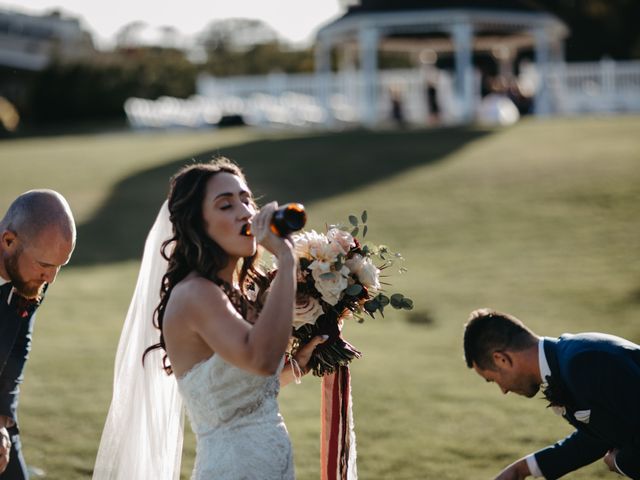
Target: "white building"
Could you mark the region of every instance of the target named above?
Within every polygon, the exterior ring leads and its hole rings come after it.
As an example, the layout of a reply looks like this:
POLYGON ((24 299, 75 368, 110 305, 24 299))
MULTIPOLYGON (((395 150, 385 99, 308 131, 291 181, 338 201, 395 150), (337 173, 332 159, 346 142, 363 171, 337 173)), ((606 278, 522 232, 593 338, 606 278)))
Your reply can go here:
POLYGON ((43 16, 30 15, 22 13, 0 9, 0 67, 31 71, 39 71, 44 69, 53 59, 70 60, 89 56, 95 52, 92 40, 89 33, 83 30, 78 19, 63 17, 60 13, 55 11, 43 16))

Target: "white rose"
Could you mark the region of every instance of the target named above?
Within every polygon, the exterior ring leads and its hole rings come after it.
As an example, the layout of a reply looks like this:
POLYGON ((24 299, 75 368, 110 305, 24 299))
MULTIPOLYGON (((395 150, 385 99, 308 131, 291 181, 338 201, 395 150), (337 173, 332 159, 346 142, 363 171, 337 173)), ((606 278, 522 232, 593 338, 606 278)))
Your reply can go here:
POLYGON ((310 252, 313 258, 319 261, 327 263, 333 263, 337 261, 338 256, 341 252, 341 248, 337 245, 331 243, 324 237, 325 242, 316 244, 312 246, 310 252))
POLYGON ((325 236, 316 232, 315 230, 310 230, 312 231, 299 233, 292 236, 295 252, 298 258, 304 258, 313 259, 312 251, 318 249, 321 245, 329 243, 328 242, 325 236))
POLYGON ((320 304, 314 297, 308 297, 303 300, 297 302, 294 311, 293 327, 297 329, 306 324, 314 324, 317 318, 324 313, 320 304))
POLYGON ((329 241, 335 244, 339 247, 342 254, 346 255, 355 244, 353 237, 350 233, 344 231, 337 228, 332 228, 328 230, 326 235, 329 241))
POLYGON ((312 260, 317 260, 332 263, 336 261, 338 257, 342 252, 342 247, 338 244, 331 242, 324 234, 320 234, 313 230, 310 232, 305 232, 297 234, 292 237, 295 253, 298 258, 306 258, 312 260))
POLYGON ((380 270, 374 265, 369 257, 364 257, 356 253, 352 258, 348 259, 345 264, 353 274, 355 274, 360 282, 368 289, 373 289, 378 290, 380 287, 379 278, 380 270))
POLYGON ((348 281, 346 277, 349 273, 347 267, 342 267, 339 272, 331 270, 331 263, 319 261, 314 261, 308 267, 312 274, 316 288, 321 295, 323 300, 331 305, 335 305, 339 300, 342 293, 348 285, 348 281))

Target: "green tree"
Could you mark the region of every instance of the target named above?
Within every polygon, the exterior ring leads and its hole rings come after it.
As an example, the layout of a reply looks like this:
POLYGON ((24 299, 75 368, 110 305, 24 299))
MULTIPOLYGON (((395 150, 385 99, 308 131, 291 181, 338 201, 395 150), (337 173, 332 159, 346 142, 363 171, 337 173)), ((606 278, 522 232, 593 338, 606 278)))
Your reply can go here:
POLYGON ((537 0, 546 8, 557 15, 567 23, 571 31, 566 43, 566 58, 570 61, 584 61, 597 60, 605 56, 620 60, 635 58, 640 58, 640 30, 637 23, 640 18, 640 0, 537 0))
POLYGON ((33 83, 29 104, 27 121, 40 124, 62 121, 73 122, 124 118, 123 105, 128 97, 137 97, 155 99, 164 95, 185 98, 195 93, 196 67, 186 59, 184 53, 180 50, 155 47, 137 47, 118 50, 114 53, 102 55, 89 62, 65 63, 58 62, 51 65, 37 76, 33 83))

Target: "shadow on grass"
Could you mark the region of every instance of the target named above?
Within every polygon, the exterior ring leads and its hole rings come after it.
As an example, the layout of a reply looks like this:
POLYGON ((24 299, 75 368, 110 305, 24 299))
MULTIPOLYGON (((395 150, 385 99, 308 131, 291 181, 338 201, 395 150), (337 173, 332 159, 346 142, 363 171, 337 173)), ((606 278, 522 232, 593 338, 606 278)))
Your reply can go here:
POLYGON ((89 221, 78 227, 78 245, 72 261, 75 266, 140 258, 145 237, 167 192, 169 178, 182 166, 194 160, 205 161, 217 155, 225 155, 240 164, 244 170, 254 194, 263 203, 274 199, 281 203, 294 201, 310 204, 314 201, 353 190, 403 172, 407 169, 440 161, 456 150, 491 132, 470 128, 448 128, 433 130, 381 132, 357 131, 319 135, 293 139, 261 140, 216 151, 207 151, 138 173, 118 183, 104 204, 89 221))

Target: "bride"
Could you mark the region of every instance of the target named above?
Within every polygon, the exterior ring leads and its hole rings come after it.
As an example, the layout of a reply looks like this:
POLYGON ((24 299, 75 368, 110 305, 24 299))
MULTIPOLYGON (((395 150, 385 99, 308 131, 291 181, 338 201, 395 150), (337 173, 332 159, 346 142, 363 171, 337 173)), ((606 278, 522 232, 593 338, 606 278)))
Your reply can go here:
POLYGON ((319 336, 298 352, 285 369, 284 355, 290 338, 295 301, 296 263, 291 240, 274 235, 268 226, 277 204, 268 204, 258 212, 242 171, 231 161, 221 158, 207 164, 193 164, 182 169, 171 180, 169 196, 148 237, 136 289, 125 323, 116 358, 113 398, 101 440, 93 476, 94 480, 131 479, 179 479, 182 448, 182 402, 186 408, 197 443, 195 465, 191 479, 294 479, 291 443, 276 401, 279 387, 303 373, 313 350, 324 339, 319 336), (265 295, 267 280, 257 267, 257 243, 277 258, 278 270, 265 295), (248 225, 253 236, 243 234, 248 225))

